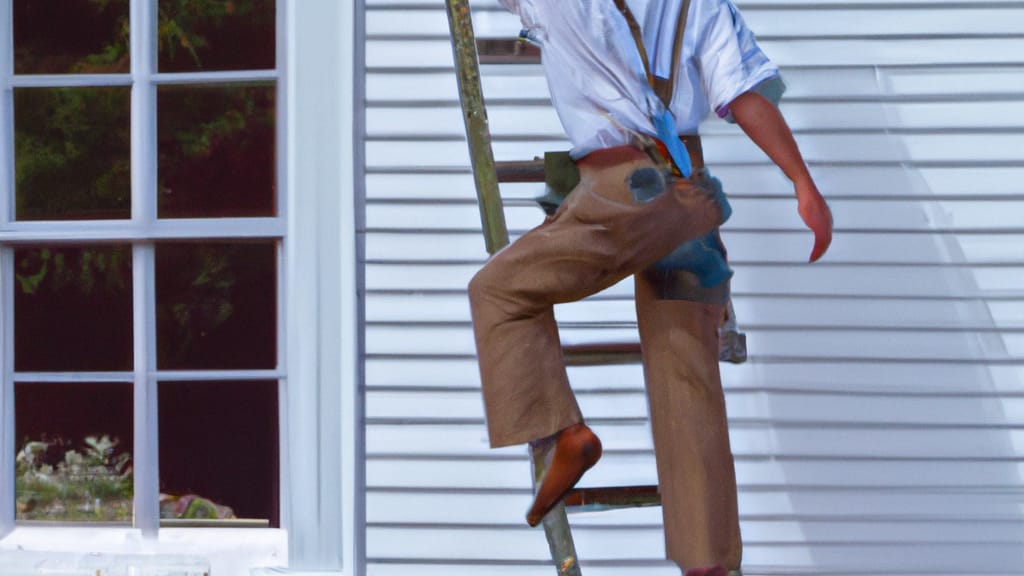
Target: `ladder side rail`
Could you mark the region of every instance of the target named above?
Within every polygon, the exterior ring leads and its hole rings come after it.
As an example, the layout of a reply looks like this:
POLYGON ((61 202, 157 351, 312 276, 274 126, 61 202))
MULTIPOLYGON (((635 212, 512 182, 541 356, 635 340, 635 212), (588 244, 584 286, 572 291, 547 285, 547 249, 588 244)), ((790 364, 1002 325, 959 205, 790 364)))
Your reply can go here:
MULTIPOLYGON (((479 63, 468 0, 447 0, 447 10, 452 39, 453 52, 463 114, 487 251, 493 254, 508 244, 509 240, 498 186, 497 176, 479 73, 479 63)), ((582 576, 564 504, 560 504, 542 521, 553 561, 559 576, 582 576)), ((549 441, 530 446, 534 487, 544 475, 553 445, 549 441)))
POLYGON ((490 134, 480 79, 478 56, 470 9, 467 0, 447 0, 447 13, 451 32, 454 61, 469 149, 487 251, 492 255, 509 243, 508 233, 499 192, 490 134))

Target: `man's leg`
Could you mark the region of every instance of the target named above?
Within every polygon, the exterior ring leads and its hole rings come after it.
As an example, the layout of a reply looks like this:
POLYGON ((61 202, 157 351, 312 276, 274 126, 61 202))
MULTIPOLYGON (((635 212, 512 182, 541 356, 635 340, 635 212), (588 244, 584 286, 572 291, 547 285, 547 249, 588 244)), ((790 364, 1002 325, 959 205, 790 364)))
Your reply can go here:
POLYGON ((717 330, 723 314, 723 305, 658 298, 658 289, 645 273, 636 274, 636 304, 664 519, 667 557, 686 569, 709 569, 717 565, 727 570, 739 570, 742 552, 739 528, 734 463, 730 447, 724 397, 719 375, 717 330))
MULTIPOLYGON (((687 182, 675 182, 664 193, 648 202, 635 202, 629 188, 632 175, 639 169, 652 169, 652 162, 638 149, 625 147, 600 151, 580 162, 581 183, 551 221, 531 231, 492 258, 470 283, 469 292, 491 444, 495 447, 526 442, 554 435, 581 422, 582 418, 567 380, 552 306, 556 303, 578 300, 607 287, 656 260, 683 241, 700 236, 719 223, 722 211, 712 194, 687 182)), ((568 442, 577 453, 561 457, 556 446, 555 459, 529 518, 532 524, 578 479, 578 475, 595 462, 595 438, 582 442, 568 442), (559 463, 571 463, 565 471, 559 463)))
POLYGON ((494 255, 470 282, 469 295, 491 444, 496 447, 527 442, 552 435, 581 420, 568 384, 552 305, 578 300, 610 286, 670 252, 678 243, 702 235, 719 223, 721 210, 712 194, 685 181, 673 183, 668 191, 648 202, 635 202, 629 189, 630 178, 637 170, 654 166, 643 152, 629 146, 595 152, 580 162, 581 182, 555 216, 494 255))

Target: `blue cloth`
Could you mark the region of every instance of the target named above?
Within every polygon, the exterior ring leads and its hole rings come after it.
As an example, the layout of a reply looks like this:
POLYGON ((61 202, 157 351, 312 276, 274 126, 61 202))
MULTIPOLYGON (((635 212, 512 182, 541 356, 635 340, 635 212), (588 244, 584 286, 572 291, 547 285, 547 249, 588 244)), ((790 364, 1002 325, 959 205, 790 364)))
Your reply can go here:
MULTIPOLYGON (((693 273, 702 287, 709 288, 716 286, 730 279, 734 273, 727 263, 725 250, 717 228, 702 237, 682 243, 668 255, 656 262, 652 268, 665 271, 681 270, 693 273)), ((649 202, 666 190, 667 184, 662 173, 652 168, 638 170, 631 175, 629 185, 633 198, 638 202, 649 202)), ((701 176, 702 182, 712 188, 716 200, 722 208, 723 224, 731 215, 732 211, 719 180, 703 170, 701 176)))
POLYGON ((669 110, 664 109, 659 113, 651 117, 656 129, 658 138, 666 147, 672 160, 684 178, 689 178, 692 173, 692 166, 689 155, 684 144, 679 137, 674 117, 669 110))
POLYGON ((701 286, 705 288, 710 288, 718 285, 728 280, 733 276, 733 272, 727 263, 723 246, 717 228, 700 238, 683 243, 671 253, 654 264, 653 268, 660 270, 683 270, 695 274, 701 286))

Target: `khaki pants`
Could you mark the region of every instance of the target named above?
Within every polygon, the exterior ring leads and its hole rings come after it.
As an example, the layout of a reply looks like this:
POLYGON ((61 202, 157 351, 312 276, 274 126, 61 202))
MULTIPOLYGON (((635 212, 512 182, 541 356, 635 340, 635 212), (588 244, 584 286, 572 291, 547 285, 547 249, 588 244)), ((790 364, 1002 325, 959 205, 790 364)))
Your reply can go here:
POLYGON ((636 273, 636 303, 665 524, 667 557, 686 567, 720 564, 738 570, 741 555, 734 472, 718 365, 718 325, 722 317, 722 305, 658 299, 658 290, 642 271, 683 242, 705 234, 719 224, 720 210, 709 193, 685 180, 674 181, 664 193, 645 203, 634 202, 626 181, 636 169, 655 166, 644 152, 628 146, 598 151, 579 161, 581 181, 551 219, 493 256, 470 283, 469 291, 491 446, 499 447, 542 439, 583 420, 567 377, 552 305, 582 299, 636 273))

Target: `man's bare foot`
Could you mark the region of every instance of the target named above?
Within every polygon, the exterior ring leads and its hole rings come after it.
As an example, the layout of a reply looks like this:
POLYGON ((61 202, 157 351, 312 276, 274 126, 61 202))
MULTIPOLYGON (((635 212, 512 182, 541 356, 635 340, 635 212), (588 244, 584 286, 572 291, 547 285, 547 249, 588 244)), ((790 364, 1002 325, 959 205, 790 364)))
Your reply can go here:
POLYGON ((587 470, 594 466, 601 456, 602 448, 600 440, 586 425, 579 423, 563 430, 558 434, 553 457, 535 497, 534 503, 527 515, 527 523, 531 526, 537 526, 544 517, 576 484, 587 470))

